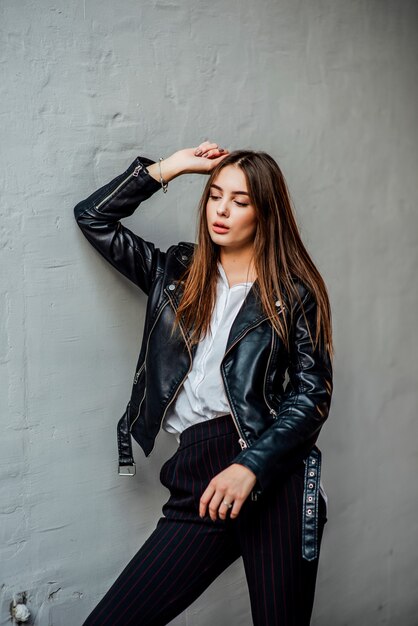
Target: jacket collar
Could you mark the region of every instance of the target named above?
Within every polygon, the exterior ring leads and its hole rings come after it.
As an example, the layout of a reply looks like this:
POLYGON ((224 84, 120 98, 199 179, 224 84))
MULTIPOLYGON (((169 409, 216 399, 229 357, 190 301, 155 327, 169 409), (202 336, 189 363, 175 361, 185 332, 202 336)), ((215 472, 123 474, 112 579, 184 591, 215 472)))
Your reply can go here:
MULTIPOLYGON (((268 318, 261 306, 260 300, 257 294, 258 281, 256 279, 250 288, 235 318, 231 327, 226 346, 225 353, 232 347, 232 345, 245 335, 247 331, 256 326, 268 318)), ((166 286, 164 290, 169 298, 174 309, 177 310, 180 301, 183 294, 183 285, 178 281, 172 281, 176 288, 175 291, 166 286)), ((190 244, 176 251, 176 257, 183 265, 187 265, 193 248, 190 249, 190 244)), ((276 307, 278 314, 282 309, 276 301, 276 307)), ((190 339, 190 334, 187 330, 187 339, 190 339)))
MULTIPOLYGON (((254 281, 245 298, 232 324, 229 335, 225 351, 228 351, 231 346, 252 327, 257 325, 268 318, 262 309, 255 290, 256 281, 254 281)), ((177 310, 183 293, 183 286, 180 282, 173 281, 176 287, 175 291, 169 289, 170 285, 166 286, 164 290, 168 297, 174 309, 177 310)), ((187 330, 188 338, 190 338, 190 334, 187 330)))

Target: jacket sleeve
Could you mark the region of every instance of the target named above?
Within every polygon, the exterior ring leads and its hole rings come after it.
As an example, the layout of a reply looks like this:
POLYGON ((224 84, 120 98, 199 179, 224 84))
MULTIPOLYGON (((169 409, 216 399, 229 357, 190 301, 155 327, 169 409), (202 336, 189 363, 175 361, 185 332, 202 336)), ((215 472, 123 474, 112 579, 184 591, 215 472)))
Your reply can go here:
POLYGON ((74 216, 80 228, 87 239, 99 253, 119 271, 147 294, 158 271, 162 270, 164 266, 166 253, 155 247, 153 243, 146 241, 121 224, 121 219, 132 215, 138 205, 162 187, 147 171, 145 167, 155 162, 147 158, 138 156, 124 172, 80 202, 74 208, 74 216))
POLYGON ((321 429, 329 414, 333 387, 332 365, 328 352, 319 350, 319 345, 314 351, 309 337, 307 323, 313 338, 315 330, 317 303, 310 290, 302 299, 307 322, 305 321, 300 303, 296 307, 292 327, 293 331, 288 369, 289 381, 282 395, 275 422, 249 447, 241 451, 233 462, 242 464, 252 470, 257 477, 257 484, 260 493, 279 477, 292 470, 307 457, 317 440, 321 429))

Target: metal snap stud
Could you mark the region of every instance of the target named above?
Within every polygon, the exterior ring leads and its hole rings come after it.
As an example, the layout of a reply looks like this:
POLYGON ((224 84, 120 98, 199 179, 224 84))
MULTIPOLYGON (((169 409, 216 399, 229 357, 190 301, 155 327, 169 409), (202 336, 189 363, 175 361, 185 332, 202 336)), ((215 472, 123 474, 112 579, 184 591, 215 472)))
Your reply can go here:
POLYGON ((307 513, 308 515, 312 515, 312 509, 307 509, 307 513))
POLYGON ((175 285, 174 284, 170 284, 169 286, 168 284, 168 289, 173 290, 175 289, 175 285))
POLYGON ((182 255, 181 258, 184 262, 185 261, 189 258, 185 255, 182 255))
POLYGON ((309 476, 313 477, 314 475, 315 477, 315 472, 314 471, 310 471, 309 474, 309 476))
POLYGON ((308 496, 308 501, 311 502, 313 501, 313 497, 312 496, 308 496))
POLYGON ((309 483, 308 486, 309 488, 313 488, 314 486, 314 484, 313 483, 309 483))

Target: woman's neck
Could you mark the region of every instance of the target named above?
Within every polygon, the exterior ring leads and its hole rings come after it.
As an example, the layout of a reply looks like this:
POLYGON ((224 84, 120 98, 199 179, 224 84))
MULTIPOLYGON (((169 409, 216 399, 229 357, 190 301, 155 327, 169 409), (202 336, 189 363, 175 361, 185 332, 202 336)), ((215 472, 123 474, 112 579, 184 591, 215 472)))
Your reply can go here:
POLYGON ((256 273, 253 260, 253 248, 238 252, 228 252, 221 249, 220 251, 219 260, 223 267, 230 286, 237 283, 244 282, 253 282, 256 278, 256 273))

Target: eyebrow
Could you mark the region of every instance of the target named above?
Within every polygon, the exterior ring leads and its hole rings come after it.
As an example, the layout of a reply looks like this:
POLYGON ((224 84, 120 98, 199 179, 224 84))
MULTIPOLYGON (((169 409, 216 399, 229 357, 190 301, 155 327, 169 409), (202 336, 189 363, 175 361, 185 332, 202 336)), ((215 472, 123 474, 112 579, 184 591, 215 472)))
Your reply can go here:
MULTIPOLYGON (((249 196, 249 193, 245 191, 233 191, 232 194, 241 195, 245 195, 249 196)), ((219 186, 215 184, 211 184, 211 187, 215 187, 217 189, 221 191, 223 191, 223 189, 219 186)))

